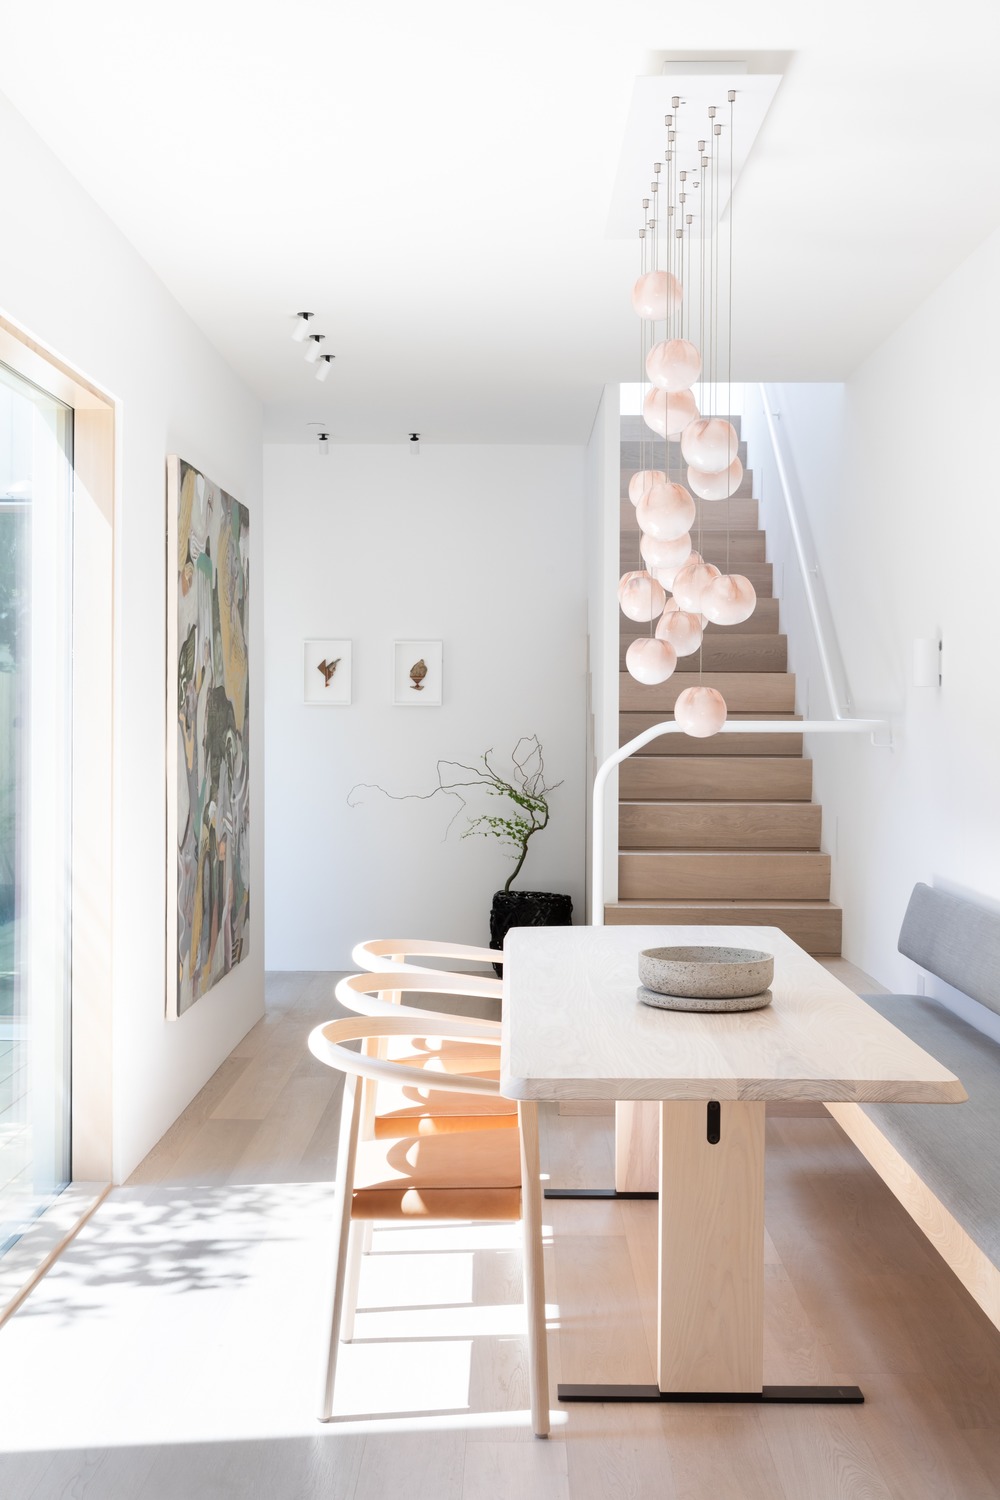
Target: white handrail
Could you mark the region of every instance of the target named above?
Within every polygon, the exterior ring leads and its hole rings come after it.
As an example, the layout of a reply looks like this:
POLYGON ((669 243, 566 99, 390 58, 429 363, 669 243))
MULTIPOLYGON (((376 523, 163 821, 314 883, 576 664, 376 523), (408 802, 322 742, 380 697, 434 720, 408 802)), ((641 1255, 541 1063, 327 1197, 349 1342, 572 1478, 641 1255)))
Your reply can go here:
POLYGON ((846 670, 839 649, 835 646, 840 668, 840 675, 843 692, 843 704, 836 683, 831 648, 827 638, 827 631, 816 590, 812 582, 813 575, 806 553, 805 539, 793 497, 791 482, 781 449, 773 413, 770 407, 765 385, 761 382, 759 388, 762 412, 768 429, 772 451, 779 478, 789 524, 820 660, 823 675, 833 714, 838 721, 849 720, 852 702, 846 670))
MULTIPOLYGON (((673 719, 652 726, 636 736, 607 757, 596 772, 592 796, 592 849, 591 926, 604 925, 604 872, 605 850, 604 810, 607 783, 611 772, 615 767, 654 739, 666 734, 683 732, 673 719)), ((874 731, 886 722, 879 719, 836 719, 832 720, 728 720, 719 732, 759 734, 818 732, 825 733, 874 731)))

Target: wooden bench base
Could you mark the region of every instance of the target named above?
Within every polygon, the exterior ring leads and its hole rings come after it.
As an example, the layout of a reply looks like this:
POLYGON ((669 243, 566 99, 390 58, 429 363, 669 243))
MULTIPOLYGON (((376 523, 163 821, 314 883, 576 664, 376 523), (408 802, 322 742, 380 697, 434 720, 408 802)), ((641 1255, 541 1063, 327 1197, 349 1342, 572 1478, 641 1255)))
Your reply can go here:
POLYGON ((849 1103, 827 1103, 827 1110, 865 1157, 934 1246, 995 1326, 1000 1327, 1000 1271, 975 1243, 950 1212, 945 1208, 894 1146, 890 1144, 861 1106, 849 1103))

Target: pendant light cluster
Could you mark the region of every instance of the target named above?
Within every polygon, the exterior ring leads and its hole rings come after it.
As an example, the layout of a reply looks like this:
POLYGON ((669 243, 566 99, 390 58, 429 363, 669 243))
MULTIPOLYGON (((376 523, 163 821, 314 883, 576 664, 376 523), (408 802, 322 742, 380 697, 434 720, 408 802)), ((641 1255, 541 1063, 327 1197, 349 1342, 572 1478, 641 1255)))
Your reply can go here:
MULTIPOLYGON (((621 577, 618 593, 622 611, 630 620, 648 624, 649 634, 633 639, 626 653, 626 669, 640 684, 657 685, 672 676, 679 657, 701 652, 706 624, 735 625, 748 619, 756 606, 756 594, 748 578, 728 572, 729 526, 725 527, 727 572, 704 560, 696 496, 703 502, 727 501, 740 487, 743 476, 737 433, 729 421, 715 414, 721 328, 719 296, 721 234, 720 189, 724 155, 728 155, 729 187, 727 338, 728 351, 727 386, 731 367, 733 108, 736 92, 729 90, 728 154, 722 148, 723 125, 716 106, 709 106, 704 139, 685 147, 679 96, 672 99, 672 112, 665 116, 666 146, 643 204, 640 275, 633 288, 632 305, 641 321, 642 380, 649 386, 643 402, 643 420, 655 437, 640 442, 640 469, 630 478, 629 491, 640 533, 640 568, 621 577), (698 408, 691 388, 700 380, 704 413, 698 408), (662 468, 656 466, 657 438, 662 439, 662 468)), ((679 694, 674 711, 678 726, 691 736, 708 737, 722 728, 728 711, 721 693, 702 683, 700 662, 697 682, 679 694)))

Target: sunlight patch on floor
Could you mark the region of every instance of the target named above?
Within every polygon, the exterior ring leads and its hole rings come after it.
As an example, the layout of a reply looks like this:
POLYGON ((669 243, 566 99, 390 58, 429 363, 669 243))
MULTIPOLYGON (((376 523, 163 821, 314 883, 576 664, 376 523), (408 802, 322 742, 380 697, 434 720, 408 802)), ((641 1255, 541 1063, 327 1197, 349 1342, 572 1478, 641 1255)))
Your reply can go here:
MULTIPOLYGON (((309 1436, 343 1430, 340 1422, 322 1426, 316 1419, 332 1261, 332 1189, 328 1182, 124 1188, 114 1191, 0 1334, 0 1403, 7 1451, 18 1452, 309 1436)), ((378 1227, 364 1267, 356 1344, 342 1346, 336 1410, 356 1431, 371 1431, 368 1415, 384 1430, 426 1430, 425 1421, 499 1429, 524 1425, 525 1390, 511 1389, 512 1412, 476 1412, 470 1391, 478 1393, 477 1360, 505 1361, 505 1346, 516 1346, 522 1365, 525 1321, 520 1296, 519 1224, 448 1224, 378 1227)))

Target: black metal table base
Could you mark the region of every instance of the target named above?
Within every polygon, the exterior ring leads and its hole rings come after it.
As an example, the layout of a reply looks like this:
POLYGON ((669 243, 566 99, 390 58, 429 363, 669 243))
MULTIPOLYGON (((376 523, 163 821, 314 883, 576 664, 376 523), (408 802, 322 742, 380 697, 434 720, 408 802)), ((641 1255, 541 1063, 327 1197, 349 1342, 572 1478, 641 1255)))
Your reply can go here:
POLYGON ((622 1199, 657 1200, 659 1195, 656 1191, 620 1191, 612 1188, 602 1189, 575 1189, 545 1188, 543 1194, 546 1199, 622 1199))
POLYGON ((656 1385, 594 1384, 560 1384, 557 1389, 559 1402, 641 1402, 702 1403, 805 1404, 863 1404, 865 1397, 858 1386, 787 1386, 765 1385, 760 1392, 661 1392, 656 1385))

